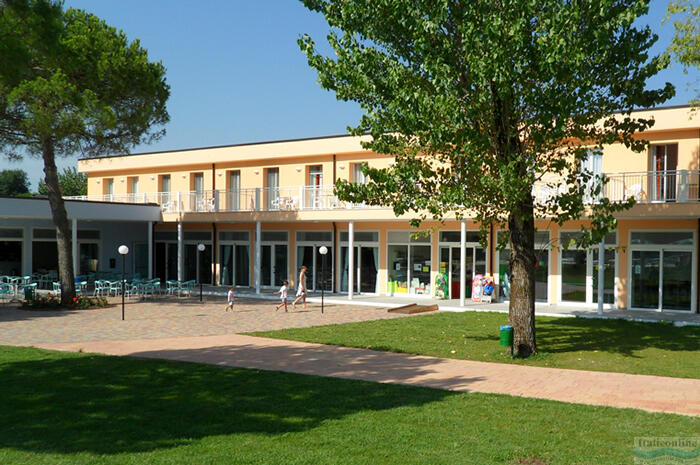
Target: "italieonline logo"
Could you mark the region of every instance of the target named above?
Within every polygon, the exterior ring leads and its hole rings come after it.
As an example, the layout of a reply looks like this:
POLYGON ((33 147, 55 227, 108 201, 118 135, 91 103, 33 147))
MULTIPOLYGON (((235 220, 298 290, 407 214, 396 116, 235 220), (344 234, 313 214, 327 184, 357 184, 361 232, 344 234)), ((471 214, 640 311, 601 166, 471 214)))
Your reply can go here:
POLYGON ((634 448, 633 452, 635 465, 664 465, 669 464, 692 465, 700 465, 700 437, 634 437, 634 448))

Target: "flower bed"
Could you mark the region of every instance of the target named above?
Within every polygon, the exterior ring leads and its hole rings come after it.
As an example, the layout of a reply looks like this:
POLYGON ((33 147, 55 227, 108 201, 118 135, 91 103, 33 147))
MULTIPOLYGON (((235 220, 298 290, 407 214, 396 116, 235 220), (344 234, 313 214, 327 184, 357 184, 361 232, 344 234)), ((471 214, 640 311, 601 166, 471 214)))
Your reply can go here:
POLYGON ((62 306, 60 300, 60 296, 50 295, 45 296, 36 296, 32 299, 23 301, 22 306, 23 308, 36 309, 56 309, 60 308, 81 309, 107 307, 109 304, 105 297, 94 297, 80 296, 74 297, 71 305, 67 306, 62 306))

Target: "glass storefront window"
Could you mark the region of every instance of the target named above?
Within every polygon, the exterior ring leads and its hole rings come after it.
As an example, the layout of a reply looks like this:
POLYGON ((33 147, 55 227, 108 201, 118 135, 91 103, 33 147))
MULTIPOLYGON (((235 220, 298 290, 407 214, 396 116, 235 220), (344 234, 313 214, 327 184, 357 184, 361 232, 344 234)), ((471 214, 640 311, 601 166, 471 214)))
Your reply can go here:
POLYGON ((430 294, 430 281, 431 259, 431 246, 423 246, 411 245, 410 266, 411 273, 410 292, 418 294, 430 294))
POLYGON ((388 293, 408 293, 408 245, 389 245, 388 250, 388 264, 389 268, 388 273, 388 293))

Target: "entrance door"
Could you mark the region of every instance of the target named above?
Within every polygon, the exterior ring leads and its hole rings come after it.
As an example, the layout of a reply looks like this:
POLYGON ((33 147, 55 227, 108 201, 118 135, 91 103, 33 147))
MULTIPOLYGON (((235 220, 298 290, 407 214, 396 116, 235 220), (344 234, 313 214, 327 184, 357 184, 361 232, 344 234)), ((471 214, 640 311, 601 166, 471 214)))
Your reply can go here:
POLYGON ((177 243, 157 242, 155 244, 155 277, 159 278, 163 284, 168 280, 177 280, 177 243))
MULTIPOLYGON (((450 247, 444 246, 440 248, 441 258, 441 262, 447 263, 448 267, 447 271, 449 279, 449 286, 450 294, 449 298, 455 299, 460 297, 460 289, 461 251, 460 247, 450 247)), ((474 267, 475 247, 469 245, 465 250, 465 294, 468 298, 471 293, 471 289, 474 273, 474 267)))
MULTIPOLYGON (((353 247, 353 256, 355 272, 354 275, 354 292, 365 293, 377 293, 378 251, 378 247, 358 245, 353 247)), ((341 249, 341 265, 342 269, 341 292, 347 292, 348 288, 348 247, 344 245, 341 249)))
POLYGON ((261 286, 274 287, 281 286, 283 281, 288 279, 287 275, 288 271, 287 260, 287 244, 263 244, 261 247, 261 286))
POLYGON ((201 252, 198 251, 197 246, 199 244, 185 244, 184 247, 185 251, 184 278, 186 281, 190 280, 194 280, 198 283, 211 284, 211 279, 212 275, 211 270, 212 259, 211 248, 211 244, 205 244, 205 250, 201 252))
POLYGON ((220 285, 249 286, 249 246, 240 244, 222 244, 220 247, 220 259, 221 263, 220 274, 220 285))
POLYGON ((650 251, 634 250, 632 254, 632 308, 653 309, 655 310, 659 308, 660 260, 662 254, 658 251, 650 251))
POLYGON ((692 267, 692 251, 671 251, 663 250, 632 250, 632 307, 642 309, 681 311, 691 311, 692 267))

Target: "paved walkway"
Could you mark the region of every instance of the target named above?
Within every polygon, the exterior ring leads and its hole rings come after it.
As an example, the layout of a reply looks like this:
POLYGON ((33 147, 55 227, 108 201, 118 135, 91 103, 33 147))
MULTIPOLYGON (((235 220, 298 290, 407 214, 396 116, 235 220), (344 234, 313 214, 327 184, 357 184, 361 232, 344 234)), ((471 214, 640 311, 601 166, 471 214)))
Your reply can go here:
POLYGON ((695 416, 700 416, 700 380, 558 369, 458 360, 384 352, 230 334, 212 336, 140 340, 38 344, 42 348, 186 361, 223 366, 282 371, 306 374, 421 386, 457 391, 493 393, 548 399, 576 403, 648 410, 695 416))
POLYGON ((107 308, 67 311, 34 311, 21 309, 16 305, 0 305, 0 343, 12 345, 57 342, 142 339, 215 335, 345 323, 392 318, 408 317, 387 312, 387 307, 327 304, 322 315, 320 303, 309 303, 306 310, 299 306, 296 311, 287 313, 273 310, 279 301, 239 298, 233 312, 224 312, 225 298, 205 296, 203 304, 198 298, 162 298, 154 301, 127 300, 125 308, 125 321, 121 321, 121 299, 110 298, 115 305, 107 308))

